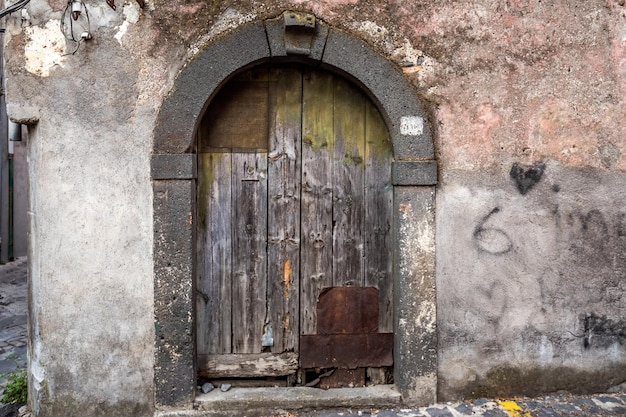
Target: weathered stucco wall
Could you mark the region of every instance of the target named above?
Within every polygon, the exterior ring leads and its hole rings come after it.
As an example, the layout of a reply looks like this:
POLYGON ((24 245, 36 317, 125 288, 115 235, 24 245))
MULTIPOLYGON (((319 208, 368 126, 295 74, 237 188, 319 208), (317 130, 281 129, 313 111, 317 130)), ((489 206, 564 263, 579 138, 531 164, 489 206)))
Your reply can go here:
POLYGON ((7 67, 11 100, 10 116, 28 123, 38 120, 31 128, 27 146, 30 180, 30 229, 31 249, 29 255, 30 285, 30 383, 31 403, 41 416, 82 415, 150 415, 152 407, 153 346, 151 232, 151 190, 149 178, 149 158, 151 146, 151 124, 156 105, 140 96, 143 86, 141 66, 114 37, 113 24, 122 24, 121 16, 102 8, 89 9, 95 36, 92 43, 85 43, 75 55, 62 56, 75 48, 60 35, 59 23, 63 5, 34 0, 20 18, 20 12, 7 22, 7 67))
POLYGON ((487 395, 536 394, 540 392, 605 390, 624 382, 624 270, 624 180, 626 133, 624 98, 626 90, 626 11, 623 2, 567 2, 514 1, 508 2, 457 3, 448 7, 436 7, 422 22, 413 25, 418 44, 437 61, 423 83, 434 106, 440 169, 437 208, 437 263, 439 346, 439 394, 441 399, 487 395))
POLYGON ((440 395, 445 398, 522 394, 530 395, 561 390, 580 392, 595 390, 601 392, 624 382, 626 367, 624 360, 624 273, 626 265, 626 223, 624 182, 626 174, 617 172, 610 174, 594 168, 563 167, 554 161, 549 161, 538 183, 524 194, 507 175, 478 174, 459 171, 449 173, 448 182, 438 196, 438 285, 446 290, 438 293, 438 319, 440 335, 439 377, 440 395))
POLYGON ((493 394, 537 393, 562 389, 605 389, 625 381, 624 321, 625 225, 626 133, 626 7, 623 0, 397 1, 359 0, 291 1, 196 1, 148 0, 142 11, 135 1, 118 2, 115 12, 102 0, 86 0, 93 39, 76 44, 63 38, 59 27, 66 1, 32 0, 25 10, 7 18, 6 49, 8 109, 12 119, 31 124, 28 150, 30 182, 31 284, 31 401, 40 415, 152 415, 154 355, 151 154, 155 117, 179 70, 203 45, 241 23, 268 18, 291 8, 312 12, 331 26, 358 35, 400 67, 419 92, 430 114, 439 166, 436 213, 439 356, 439 393, 441 399, 493 394))

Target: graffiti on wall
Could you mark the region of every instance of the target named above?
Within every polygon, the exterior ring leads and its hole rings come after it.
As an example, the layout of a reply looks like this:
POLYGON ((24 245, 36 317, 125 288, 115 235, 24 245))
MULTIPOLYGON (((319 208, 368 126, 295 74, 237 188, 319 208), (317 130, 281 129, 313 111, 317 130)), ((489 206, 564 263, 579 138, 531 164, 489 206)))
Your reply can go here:
MULTIPOLYGON (((605 245, 610 242, 612 238, 626 239, 626 212, 619 212, 615 214, 606 214, 597 208, 588 210, 565 208, 555 205, 551 213, 557 230, 562 240, 566 240, 575 243, 577 240, 579 244, 605 245)), ((477 219, 473 232, 473 240, 479 251, 495 255, 503 255, 509 253, 513 248, 513 240, 504 226, 498 226, 496 216, 504 210, 500 207, 494 207, 491 211, 477 219)))
POLYGON ((513 164, 509 173, 510 177, 515 183, 519 192, 523 195, 527 193, 538 183, 539 183, 542 177, 546 166, 544 162, 539 161, 531 165, 525 165, 517 163, 513 164))
POLYGON ((500 207, 495 207, 486 215, 479 220, 473 232, 473 238, 477 248, 481 251, 495 255, 501 255, 510 252, 513 246, 512 240, 502 228, 494 227, 487 224, 492 217, 501 211, 500 207))
MULTIPOLYGON (((560 240, 574 242, 574 246, 596 242, 604 244, 614 238, 626 238, 626 211, 607 213, 598 208, 574 207, 565 203, 560 204, 556 202, 551 209, 552 221, 559 234, 560 240)), ((514 248, 514 240, 510 231, 503 225, 508 217, 515 215, 505 213, 506 208, 496 206, 488 212, 477 218, 472 234, 474 244, 479 251, 494 255, 503 255, 508 253, 514 248)), ((539 161, 531 165, 526 165, 515 163, 511 167, 510 176, 520 194, 525 195, 536 185, 541 181, 546 167, 545 162, 539 161)), ((561 189, 558 184, 554 184, 550 189, 557 194, 561 189)))
POLYGON ((583 341, 584 347, 588 349, 592 347, 601 347, 605 348, 617 342, 621 345, 626 344, 626 320, 612 320, 604 316, 597 315, 593 313, 581 316, 581 326, 584 330, 583 341))
POLYGON ((478 213, 470 230, 472 243, 479 256, 485 256, 485 262, 475 269, 477 281, 472 284, 476 292, 472 297, 482 300, 479 317, 487 318, 495 327, 509 311, 505 305, 516 302, 508 294, 513 289, 522 290, 530 304, 537 300, 538 314, 559 314, 563 324, 568 323, 561 337, 575 335, 584 348, 607 348, 617 343, 626 346, 626 320, 612 319, 597 313, 584 313, 579 317, 580 311, 598 305, 604 306, 603 315, 626 303, 626 282, 622 279, 626 266, 626 211, 621 204, 612 200, 603 200, 603 193, 595 188, 572 188, 571 178, 564 186, 549 184, 540 190, 533 188, 545 180, 546 165, 541 161, 530 165, 513 164, 510 171, 511 183, 524 198, 497 198, 493 205, 478 213), (566 317, 573 313, 579 318, 576 326, 566 317), (580 189, 592 189, 591 194, 577 194, 580 189), (541 191, 529 200, 529 191, 541 191), (489 260, 502 257, 496 264, 489 260), (575 190, 563 195, 563 190, 575 190))

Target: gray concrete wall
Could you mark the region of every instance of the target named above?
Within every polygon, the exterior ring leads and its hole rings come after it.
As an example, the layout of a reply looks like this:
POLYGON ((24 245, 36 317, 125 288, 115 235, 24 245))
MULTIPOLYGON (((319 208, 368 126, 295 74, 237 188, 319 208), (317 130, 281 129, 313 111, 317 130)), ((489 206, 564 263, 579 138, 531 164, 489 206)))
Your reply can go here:
POLYGON ((31 402, 38 416, 151 415, 154 407, 154 340, 153 203, 150 162, 156 115, 181 68, 209 42, 242 23, 276 16, 289 7, 309 11, 333 28, 353 33, 398 66, 423 99, 435 141, 440 181, 436 195, 437 310, 440 399, 485 395, 548 392, 560 389, 597 390, 624 382, 624 218, 626 154, 626 8, 620 0, 418 1, 395 3, 381 0, 267 1, 197 1, 149 0, 142 11, 135 1, 118 2, 115 12, 103 1, 87 0, 93 39, 79 45, 65 39, 58 28, 66 1, 32 0, 24 11, 7 18, 6 57, 8 112, 15 121, 32 124, 27 148, 30 180, 30 360, 31 402))
MULTIPOLYGON (((42 112, 40 121, 32 132, 29 149, 31 251, 29 255, 31 339, 30 350, 30 388, 32 406, 44 416, 79 415, 145 415, 151 408, 153 355, 152 281, 150 225, 151 207, 148 160, 150 135, 128 120, 120 126, 111 126, 104 132, 96 131, 99 108, 90 109, 92 101, 107 103, 107 89, 99 92, 89 91, 81 97, 72 97, 78 110, 58 115, 42 112)), ((52 97, 63 93, 45 91, 52 97)))
POLYGON ((510 395, 534 395, 562 390, 573 392, 605 391, 624 382, 626 367, 624 360, 624 329, 626 250, 626 191, 622 185, 626 179, 626 173, 610 173, 592 168, 580 169, 566 168, 551 160, 536 181, 527 178, 527 188, 519 189, 520 181, 511 178, 510 171, 497 174, 472 174, 456 171, 449 172, 438 194, 437 215, 438 287, 438 309, 440 366, 439 391, 442 399, 466 397, 510 395))

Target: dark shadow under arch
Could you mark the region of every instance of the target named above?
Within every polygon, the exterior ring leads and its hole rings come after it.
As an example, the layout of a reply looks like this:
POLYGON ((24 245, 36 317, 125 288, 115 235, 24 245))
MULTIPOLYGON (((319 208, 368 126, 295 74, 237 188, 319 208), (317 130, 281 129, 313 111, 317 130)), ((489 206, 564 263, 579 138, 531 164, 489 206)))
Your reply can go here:
POLYGON ((191 407, 195 395, 194 312, 193 292, 195 183, 196 177, 195 132, 206 107, 219 88, 235 73, 268 60, 302 62, 346 75, 362 87, 378 107, 388 127, 395 160, 392 167, 392 179, 394 186, 394 271, 395 305, 394 380, 406 404, 416 405, 435 402, 437 361, 434 250, 434 186, 437 180, 437 169, 430 130, 415 90, 397 68, 363 41, 351 35, 332 28, 308 14, 285 12, 277 18, 244 25, 208 44, 181 70, 169 95, 165 98, 156 120, 152 162, 152 174, 154 198, 154 217, 155 355, 155 399, 157 406, 191 407))

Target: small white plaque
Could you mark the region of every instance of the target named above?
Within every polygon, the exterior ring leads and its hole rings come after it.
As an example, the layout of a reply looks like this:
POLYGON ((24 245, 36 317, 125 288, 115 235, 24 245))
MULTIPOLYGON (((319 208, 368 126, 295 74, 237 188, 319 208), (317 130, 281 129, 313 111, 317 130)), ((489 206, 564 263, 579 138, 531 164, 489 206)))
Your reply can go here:
POLYGON ((401 119, 400 128, 400 132, 402 135, 413 136, 418 136, 422 134, 424 125, 423 118, 418 116, 402 116, 401 119))

